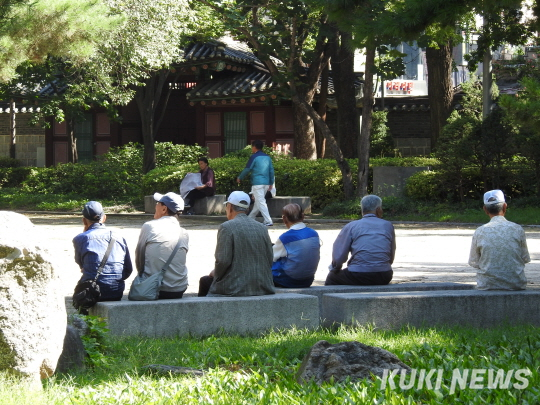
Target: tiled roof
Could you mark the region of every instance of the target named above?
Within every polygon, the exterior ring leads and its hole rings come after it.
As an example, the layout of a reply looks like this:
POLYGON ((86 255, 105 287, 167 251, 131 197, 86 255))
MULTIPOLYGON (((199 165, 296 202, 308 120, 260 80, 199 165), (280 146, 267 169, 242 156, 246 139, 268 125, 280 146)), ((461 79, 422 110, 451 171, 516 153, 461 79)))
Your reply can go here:
POLYGON ((256 68, 268 72, 268 71, 262 62, 251 52, 246 47, 239 43, 229 44, 227 45, 218 41, 211 41, 204 43, 197 43, 189 45, 184 52, 184 61, 191 64, 199 62, 206 62, 218 60, 234 62, 239 64, 250 65, 256 68))
POLYGON ((186 95, 187 98, 192 100, 209 99, 239 98, 246 97, 260 96, 264 94, 271 94, 276 86, 269 74, 255 69, 254 71, 242 73, 222 78, 216 78, 202 83, 189 91, 186 95))

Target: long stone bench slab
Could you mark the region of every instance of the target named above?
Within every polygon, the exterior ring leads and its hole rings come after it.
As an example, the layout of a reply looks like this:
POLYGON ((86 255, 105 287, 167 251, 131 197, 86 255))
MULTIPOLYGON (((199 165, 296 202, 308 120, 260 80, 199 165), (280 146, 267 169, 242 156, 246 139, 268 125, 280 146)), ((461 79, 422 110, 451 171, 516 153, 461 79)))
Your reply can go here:
POLYGON ((451 290, 435 291, 328 294, 323 295, 323 309, 321 315, 326 326, 336 323, 351 325, 365 325, 370 324, 382 329, 398 329, 407 325, 416 327, 446 325, 468 325, 478 327, 494 327, 504 324, 525 324, 540 325, 540 290, 508 291, 451 290))
POLYGON ((384 285, 362 286, 343 285, 323 286, 312 286, 308 288, 275 288, 277 294, 303 294, 316 296, 319 301, 319 306, 320 312, 322 315, 323 295, 327 294, 346 293, 386 292, 411 291, 451 290, 470 290, 474 289, 474 285, 470 284, 447 282, 428 282, 424 283, 414 282, 398 283, 384 285))
MULTIPOLYGON (((277 196, 268 200, 267 200, 270 216, 279 218, 282 214, 282 207, 291 203, 298 203, 303 209, 305 214, 311 214, 311 201, 310 197, 298 196, 277 196)), ((192 211, 197 215, 210 215, 214 214, 221 215, 225 215, 225 207, 226 195, 216 194, 216 195, 197 200, 194 204, 192 211)), ((153 196, 145 196, 144 199, 145 213, 154 214, 155 212, 155 205, 156 203, 153 196)))
POLYGON ((164 337, 183 336, 206 336, 220 333, 244 335, 253 335, 273 329, 283 329, 292 327, 314 329, 319 326, 319 310, 317 297, 298 294, 275 294, 271 295, 243 297, 191 297, 174 300, 100 302, 90 309, 90 315, 105 317, 110 335, 123 336, 164 337))

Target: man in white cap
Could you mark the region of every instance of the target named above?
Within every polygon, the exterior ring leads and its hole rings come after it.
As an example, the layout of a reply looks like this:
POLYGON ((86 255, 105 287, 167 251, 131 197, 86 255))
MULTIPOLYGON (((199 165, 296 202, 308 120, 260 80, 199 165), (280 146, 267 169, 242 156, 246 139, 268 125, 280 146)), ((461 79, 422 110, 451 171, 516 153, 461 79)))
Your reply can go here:
POLYGON ((477 274, 477 290, 520 290, 526 288, 527 280, 524 273, 525 263, 531 262, 527 247, 525 232, 521 226, 506 220, 504 216, 507 208, 503 192, 499 190, 492 190, 484 193, 484 212, 491 218, 490 222, 478 228, 473 236, 469 260, 469 265, 478 269, 477 274))
POLYGON ((161 271, 179 241, 180 245, 169 266, 164 276, 159 295, 159 299, 180 299, 188 286, 188 281, 186 264, 186 256, 188 249, 189 238, 186 230, 181 227, 177 217, 184 208, 184 202, 180 195, 170 192, 164 195, 155 192, 156 207, 154 219, 143 224, 136 249, 135 254, 136 267, 139 274, 143 273, 147 277, 161 271))
POLYGON ((250 206, 250 197, 242 191, 235 191, 230 194, 226 203, 226 213, 228 221, 220 225, 218 230, 215 257, 215 267, 209 276, 205 276, 200 279, 199 290, 199 296, 251 296, 271 294, 275 293, 271 269, 273 260, 272 244, 266 226, 245 215, 250 206))

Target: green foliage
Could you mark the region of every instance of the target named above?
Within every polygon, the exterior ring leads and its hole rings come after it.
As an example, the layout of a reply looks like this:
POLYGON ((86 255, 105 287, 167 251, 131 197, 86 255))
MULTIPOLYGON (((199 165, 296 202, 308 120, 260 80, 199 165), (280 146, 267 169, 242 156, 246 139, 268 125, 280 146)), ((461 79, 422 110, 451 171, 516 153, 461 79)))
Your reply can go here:
POLYGON ((435 158, 429 157, 388 157, 370 158, 370 166, 374 167, 387 166, 412 167, 431 167, 435 166, 439 164, 439 160, 435 158))
POLYGON ((413 174, 407 181, 405 191, 407 196, 419 200, 434 200, 440 198, 441 188, 438 172, 434 171, 423 171, 413 174))
POLYGON ((10 167, 6 168, 0 168, 0 188, 9 187, 15 187, 20 186, 31 174, 35 173, 35 169, 30 167, 10 167))
POLYGON ((377 111, 372 113, 371 141, 370 148, 370 157, 378 156, 383 157, 386 155, 395 155, 394 146, 394 142, 387 124, 387 112, 383 111, 377 111))
POLYGON ((5 82, 16 77, 15 69, 22 63, 29 60, 35 62, 41 61, 50 55, 61 57, 69 57, 72 62, 82 62, 95 53, 105 33, 116 27, 120 20, 119 15, 110 13, 109 8, 102 2, 91 0, 82 0, 74 2, 70 0, 40 0, 31 2, 23 1, 5 1, 1 10, 4 14, 0 18, 4 19, 0 31, 0 42, 2 49, 0 61, 0 81, 5 82))
MULTIPOLYGON (((536 404, 540 401, 539 374, 540 343, 537 338, 539 328, 526 325, 488 329, 456 327, 448 328, 404 328, 398 331, 384 331, 369 327, 342 327, 335 331, 322 329, 315 331, 296 330, 268 333, 258 337, 218 336, 190 338, 151 339, 138 337, 108 339, 109 365, 98 365, 88 371, 74 375, 63 375, 49 380, 41 391, 20 390, 19 382, 2 375, 0 381, 0 402, 6 405, 55 404, 139 404, 151 402, 158 404, 267 404, 278 405, 301 404, 404 404, 447 405, 459 403, 468 404, 536 404), (390 351, 412 368, 418 370, 443 369, 443 380, 439 390, 427 387, 406 389, 381 389, 381 379, 377 377, 361 381, 341 383, 299 384, 294 377, 305 354, 318 340, 325 340, 332 344, 345 341, 357 341, 390 351), (449 393, 454 369, 488 369, 505 371, 527 369, 533 372, 527 377, 528 388, 519 390, 511 385, 507 388, 457 388, 455 393, 449 393), (168 364, 205 369, 205 377, 144 375, 141 368, 149 364, 168 364)), ((395 380, 398 386, 399 374, 395 380)))
MULTIPOLYGON (((118 148, 113 148, 97 160, 87 164, 76 164, 68 163, 46 168, 33 168, 28 174, 22 185, 22 192, 48 194, 74 194, 88 198, 105 199, 111 199, 141 196, 141 186, 145 184, 142 180, 142 164, 143 150, 140 144, 131 143, 118 148)), ((197 167, 197 158, 206 155, 206 148, 198 146, 176 145, 168 143, 156 143, 156 153, 158 164, 163 165, 177 165, 181 168, 186 162, 190 162, 193 167, 197 167)))
POLYGON ((22 161, 13 158, 2 156, 0 156, 0 168, 14 168, 22 166, 22 161))
MULTIPOLYGON (((278 195, 311 196, 312 207, 317 208, 322 207, 334 201, 343 199, 341 174, 334 160, 322 159, 315 161, 292 159, 280 159, 274 161, 276 191, 278 195)), ((209 166, 214 170, 216 178, 216 194, 228 194, 232 191, 240 189, 247 192, 251 190, 249 179, 245 179, 239 186, 235 180, 245 166, 248 158, 230 157, 225 157, 217 159, 209 160, 209 166)), ((182 180, 187 172, 198 171, 198 167, 194 165, 185 165, 181 166, 167 167, 153 170, 143 177, 143 192, 147 195, 157 192, 177 191, 182 180)))
POLYGON ((109 361, 105 353, 105 342, 108 330, 106 327, 107 325, 105 319, 96 316, 82 315, 76 315, 81 318, 82 318, 88 327, 88 332, 81 337, 87 356, 86 361, 88 366, 92 368, 99 366, 104 367, 108 367, 109 361))
POLYGON ((506 188, 514 181, 511 171, 510 161, 515 150, 514 146, 515 132, 505 121, 504 112, 500 109, 494 109, 484 120, 482 116, 482 89, 478 82, 466 82, 461 85, 466 93, 461 102, 463 108, 452 113, 441 133, 435 155, 440 162, 437 174, 430 175, 435 182, 431 191, 427 190, 428 185, 427 178, 420 175, 411 180, 410 195, 416 198, 429 199, 437 196, 444 201, 463 201, 467 198, 475 198, 483 189, 506 188))

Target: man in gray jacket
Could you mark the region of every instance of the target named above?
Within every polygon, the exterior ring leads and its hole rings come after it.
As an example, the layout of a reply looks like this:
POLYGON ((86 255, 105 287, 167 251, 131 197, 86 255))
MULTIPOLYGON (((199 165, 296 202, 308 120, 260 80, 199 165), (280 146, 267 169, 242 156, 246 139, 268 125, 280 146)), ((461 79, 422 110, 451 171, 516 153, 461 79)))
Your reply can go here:
POLYGON ((246 216, 246 212, 249 208, 250 200, 249 196, 241 191, 235 191, 230 194, 226 203, 226 212, 228 221, 222 224, 218 229, 217 242, 215 254, 215 267, 209 276, 205 276, 200 279, 199 296, 250 296, 274 294, 274 287, 271 269, 273 258, 272 244, 266 226, 246 216))

